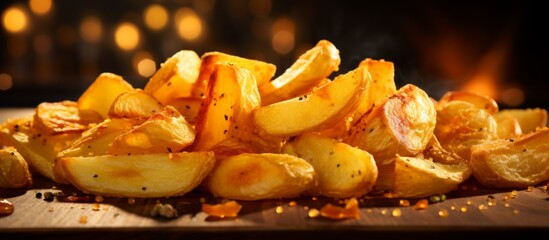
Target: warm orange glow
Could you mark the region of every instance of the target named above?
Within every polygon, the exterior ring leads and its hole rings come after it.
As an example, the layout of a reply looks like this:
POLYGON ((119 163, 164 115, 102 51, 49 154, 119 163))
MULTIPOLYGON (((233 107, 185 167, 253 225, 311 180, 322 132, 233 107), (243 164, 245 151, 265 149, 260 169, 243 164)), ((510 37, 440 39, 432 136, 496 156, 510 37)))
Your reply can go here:
POLYGON ((77 35, 76 30, 71 27, 67 25, 63 25, 57 29, 56 35, 56 39, 57 41, 60 45, 69 46, 73 45, 76 41, 77 35))
POLYGON ((38 15, 43 15, 49 13, 51 9, 53 4, 52 0, 29 0, 29 5, 32 12, 38 15))
POLYGON ((27 47, 26 42, 22 39, 15 37, 11 37, 8 39, 7 46, 9 54, 15 57, 21 57, 25 55, 27 51, 27 47))
POLYGON ((83 39, 88 42, 91 43, 97 43, 101 39, 103 30, 102 28, 102 24, 100 19, 94 16, 89 16, 85 18, 81 21, 80 28, 80 33, 83 39))
POLYGON ((34 40, 33 44, 36 52, 40 54, 45 54, 49 53, 52 47, 52 43, 51 38, 47 35, 38 35, 34 40))
POLYGON ((8 32, 16 33, 24 31, 26 28, 28 23, 28 19, 27 15, 23 9, 19 7, 10 7, 5 10, 2 15, 2 19, 4 27, 8 32))
POLYGON ((197 11, 201 13, 209 14, 215 5, 215 0, 193 0, 193 4, 194 8, 197 11))
POLYGON ((137 27, 132 23, 126 22, 124 22, 119 25, 116 29, 115 34, 115 41, 118 46, 119 47, 123 50, 129 51, 130 50, 134 49, 138 44, 140 40, 139 31, 137 27))
POLYGON ((157 4, 151 4, 145 9, 144 14, 144 21, 147 27, 153 30, 159 30, 163 29, 166 25, 168 20, 168 13, 166 9, 166 8, 161 5, 157 4))
POLYGON ((149 52, 143 51, 138 51, 132 58, 132 65, 137 73, 141 76, 145 77, 149 77, 153 75, 156 71, 156 64, 152 56, 149 52))
POLYGON ((12 77, 9 75, 5 73, 1 73, 0 76, 0 90, 4 91, 8 90, 12 87, 13 83, 12 77))
POLYGON ((271 0, 251 0, 249 3, 250 12, 256 17, 264 17, 268 16, 270 12, 272 7, 272 3, 271 0))
POLYGON ((272 46, 275 51, 281 54, 286 54, 293 50, 295 43, 295 24, 291 20, 284 18, 276 20, 272 27, 271 31, 272 35, 272 46))
POLYGON ((479 74, 463 86, 462 90, 468 91, 488 96, 494 99, 498 99, 497 92, 498 94, 498 88, 497 88, 495 79, 490 75, 479 74))
POLYGON ((501 93, 501 102, 507 105, 514 107, 518 106, 524 102, 524 91, 518 88, 508 88, 501 93))
POLYGON ((192 9, 188 8, 182 8, 177 11, 175 18, 175 23, 178 33, 181 38, 185 40, 190 41, 194 40, 200 37, 203 28, 201 19, 192 9))

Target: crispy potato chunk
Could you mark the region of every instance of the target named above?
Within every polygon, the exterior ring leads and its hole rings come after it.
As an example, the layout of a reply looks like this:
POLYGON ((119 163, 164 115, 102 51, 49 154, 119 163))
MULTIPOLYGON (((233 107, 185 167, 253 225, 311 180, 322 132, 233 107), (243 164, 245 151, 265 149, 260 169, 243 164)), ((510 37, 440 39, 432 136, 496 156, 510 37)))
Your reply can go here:
POLYGON ((455 100, 444 104, 439 104, 437 108, 437 120, 434 132, 437 138, 444 149, 456 153, 464 159, 469 160, 472 146, 497 139, 497 124, 494 118, 486 111, 471 103, 459 100, 455 100))
POLYGON ((104 119, 100 115, 93 111, 78 110, 76 102, 71 101, 62 101, 53 103, 45 102, 41 103, 35 108, 34 121, 33 123, 35 127, 48 134, 53 134, 69 132, 81 132, 89 128, 89 124, 100 122, 104 119))
POLYGON ((276 66, 273 64, 257 60, 250 59, 228 54, 220 52, 208 52, 201 56, 202 62, 200 68, 200 73, 197 81, 194 87, 192 97, 197 98, 202 98, 206 93, 208 85, 216 64, 223 62, 232 64, 232 65, 247 69, 254 76, 257 86, 259 86, 270 81, 276 72, 276 66))
POLYGON ((28 164, 23 157, 17 150, 16 148, 9 146, 11 147, 0 148, 0 188, 23 188, 28 187, 32 185, 32 176, 29 170, 28 164))
POLYGON ((323 206, 319 211, 321 216, 332 219, 360 219, 360 208, 358 200, 355 198, 346 199, 346 203, 344 207, 337 206, 330 203, 323 206))
POLYGON ((318 133, 308 133, 297 137, 294 141, 286 143, 281 152, 302 158, 307 161, 313 166, 318 178, 318 185, 312 188, 309 192, 313 195, 320 195, 337 198, 359 197, 369 192, 376 181, 378 173, 376 164, 372 155, 365 151, 360 149, 324 136, 318 133))
POLYGON ((432 135, 436 121, 436 112, 432 102, 424 91, 415 85, 407 84, 399 89, 397 92, 384 102, 374 107, 371 112, 365 115, 352 127, 344 141, 349 144, 360 148, 367 151, 373 155, 378 165, 387 160, 392 159, 398 154, 405 156, 411 156, 419 153, 424 150, 432 135))
POLYGON ((184 152, 180 153, 131 155, 117 156, 109 155, 86 157, 75 157, 61 158, 60 162, 70 183, 86 193, 112 197, 131 197, 148 198, 178 196, 184 195, 196 188, 210 172, 215 164, 215 158, 213 152, 184 152))
POLYGON ((164 105, 172 99, 180 97, 190 97, 194 84, 198 78, 201 61, 200 58, 195 51, 189 50, 181 50, 169 58, 163 63, 161 65, 160 69, 152 76, 144 87, 144 91, 151 95, 164 105))
POLYGON ((195 138, 195 131, 192 127, 176 109, 168 105, 160 112, 153 115, 147 120, 141 124, 115 138, 108 151, 109 154, 118 154, 120 155, 158 153, 166 153, 179 152, 192 144, 195 138))
POLYGON ((154 97, 150 95, 146 92, 140 89, 135 89, 122 93, 116 97, 109 110, 108 115, 111 118, 147 118, 156 113, 162 111, 163 106, 154 97))
POLYGON ((457 164, 468 161, 468 160, 464 159, 455 153, 447 150, 442 147, 435 134, 434 136, 433 134, 432 138, 427 145, 425 150, 421 153, 423 154, 425 158, 430 158, 435 162, 446 164, 457 164))
POLYGON ((263 105, 268 105, 277 102, 297 97, 301 95, 307 94, 312 87, 316 86, 326 78, 333 72, 338 72, 341 60, 339 54, 339 50, 330 42, 326 40, 320 40, 315 46, 303 54, 281 75, 270 82, 262 83, 258 82, 259 89, 261 96, 263 105))
POLYGON ((230 217, 237 217, 242 207, 243 206, 239 204, 235 201, 231 200, 223 203, 215 204, 216 205, 212 204, 203 203, 202 206, 202 211, 209 215, 211 217, 223 218, 230 217))
POLYGON ((521 128, 520 123, 517 118, 516 118, 509 116, 499 116, 498 118, 497 114, 495 118, 497 125, 497 130, 498 138, 501 139, 515 138, 523 134, 521 128))
POLYGON ((313 167, 306 161, 302 159, 291 155, 285 154, 263 153, 259 154, 249 153, 238 154, 219 161, 210 175, 205 181, 205 186, 210 192, 216 196, 229 199, 240 200, 250 200, 271 199, 296 197, 314 186, 316 177, 313 167))
POLYGON ((509 117, 517 119, 520 125, 523 134, 527 134, 533 132, 538 128, 542 128, 547 126, 547 110, 540 108, 529 108, 527 109, 506 109, 502 110, 495 115, 495 118, 498 119, 509 117))
POLYGON ((472 147, 471 162, 474 177, 484 186, 496 188, 510 188, 515 187, 524 188, 530 186, 534 186, 545 181, 549 180, 549 128, 544 128, 532 133, 523 135, 513 139, 503 139, 478 145, 472 147))
POLYGON ((458 100, 468 102, 476 106, 477 108, 486 110, 489 114, 493 115, 497 113, 499 109, 497 102, 493 99, 491 97, 472 92, 464 91, 447 91, 441 98, 438 102, 440 104, 444 104, 453 101, 458 100))
POLYGON ((339 75, 331 82, 306 95, 261 107, 254 111, 254 122, 259 127, 267 134, 277 136, 295 136, 307 132, 318 130, 337 123, 353 111, 360 102, 370 80, 366 67, 360 67, 347 73, 339 75))
POLYGON ((185 118, 190 124, 195 124, 202 103, 202 99, 196 98, 178 97, 180 98, 176 98, 172 99, 166 103, 166 105, 170 105, 177 109, 185 118))
POLYGON ((465 162, 457 164, 445 164, 434 162, 432 160, 415 157, 408 157, 396 156, 395 161, 394 178, 393 189, 389 196, 396 198, 422 198, 437 194, 444 194, 456 189, 459 185, 470 177, 472 173, 471 167, 465 162))
POLYGON ((118 95, 122 93, 133 89, 132 85, 125 81, 121 76, 111 73, 104 72, 100 74, 95 80, 84 92, 79 98, 77 102, 78 108, 81 110, 91 110, 96 112, 104 118, 107 118, 110 107, 118 95))

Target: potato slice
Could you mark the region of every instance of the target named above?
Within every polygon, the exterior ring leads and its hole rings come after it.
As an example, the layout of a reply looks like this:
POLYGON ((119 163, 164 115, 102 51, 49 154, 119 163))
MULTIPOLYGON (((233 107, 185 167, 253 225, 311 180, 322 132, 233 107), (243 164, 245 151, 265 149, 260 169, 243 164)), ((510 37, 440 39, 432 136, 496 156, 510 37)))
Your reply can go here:
POLYGON ((396 85, 394 79, 394 65, 392 62, 383 60, 376 60, 369 58, 367 58, 360 62, 359 66, 366 66, 371 76, 371 82, 368 86, 367 92, 363 97, 363 99, 353 114, 353 123, 355 123, 367 112, 377 104, 384 101, 396 92, 396 85))
POLYGON ((218 197, 236 200, 256 200, 267 199, 290 198, 298 196, 315 185, 316 175, 312 166, 306 161, 302 159, 291 155, 285 154, 263 153, 259 154, 249 153, 245 153, 219 160, 209 177, 205 180, 204 185, 211 193, 218 197))
POLYGON ((398 154, 405 156, 412 156, 417 154, 424 150, 432 135, 436 121, 436 112, 432 102, 424 91, 415 85, 407 84, 399 89, 397 92, 384 102, 374 107, 371 112, 364 116, 350 129, 349 134, 343 141, 367 151, 373 155, 378 165, 387 160, 392 159, 398 154))
POLYGON ((48 134, 53 134, 69 132, 81 132, 89 128, 89 124, 101 122, 103 119, 100 115, 93 111, 78 110, 76 102, 71 101, 63 101, 59 102, 45 102, 41 103, 35 108, 34 121, 33 123, 35 127, 48 134))
POLYGON ((69 144, 80 136, 80 133, 65 133, 50 135, 39 131, 32 127, 33 118, 29 116, 6 121, 0 128, 0 139, 7 144, 16 148, 21 154, 31 168, 31 170, 37 171, 41 175, 58 183, 66 183, 61 179, 57 179, 54 174, 53 169, 53 164, 56 158, 57 153, 66 148, 69 144))
POLYGON ((497 139, 497 124, 493 116, 483 109, 479 108, 475 105, 471 103, 459 100, 455 100, 443 104, 439 104, 437 110, 437 121, 434 133, 444 149, 455 153, 464 159, 469 160, 472 146, 497 139))
POLYGON ((197 134, 193 149, 198 150, 209 150, 215 145, 225 139, 232 138, 237 138, 246 141, 253 135, 253 125, 249 123, 252 110, 260 106, 260 98, 254 78, 248 70, 226 63, 218 63, 212 74, 206 96, 196 121, 196 130, 197 134))
POLYGON ((491 97, 472 92, 466 91, 447 91, 441 98, 438 102, 440 104, 445 104, 445 103, 457 100, 463 101, 471 103, 477 107, 486 110, 489 114, 493 115, 497 113, 499 109, 497 102, 493 99, 491 97))
POLYGON ((327 137, 317 133, 306 133, 287 143, 282 149, 282 153, 290 154, 301 158, 307 161, 313 166, 318 178, 318 185, 309 190, 310 194, 338 198, 359 197, 369 192, 376 181, 378 173, 376 163, 372 155, 365 151, 327 137))
POLYGON ((30 187, 32 184, 32 176, 29 170, 28 164, 23 157, 17 150, 15 147, 9 146, 10 147, 0 148, 0 188, 21 188, 30 187))
POLYGON ((367 71, 366 67, 360 67, 347 73, 339 75, 331 82, 306 95, 258 108, 254 112, 253 118, 256 125, 262 129, 265 133, 276 136, 295 136, 306 132, 318 130, 334 124, 343 119, 353 111, 360 102, 370 81, 370 76, 367 71))
POLYGON ((195 138, 195 132, 193 128, 176 109, 168 105, 160 112, 153 115, 143 123, 127 132, 126 132, 115 138, 108 151, 109 154, 129 155, 133 154, 166 153, 179 152, 192 144, 195 138))
POLYGON ((156 113, 162 111, 163 107, 161 103, 159 102, 152 96, 146 92, 140 89, 134 89, 129 91, 122 93, 116 97, 109 110, 108 115, 111 118, 147 118, 156 113))
POLYGON ((437 194, 444 194, 457 189, 458 185, 468 179, 471 175, 472 171, 470 166, 465 162, 458 164, 447 164, 437 163, 427 159, 412 157, 407 157, 397 156, 395 159, 394 182, 394 186, 390 196, 396 198, 422 198, 437 194))
POLYGON ((211 76, 217 63, 225 62, 247 69, 254 76, 257 86, 259 86, 270 81, 276 72, 276 66, 273 64, 257 60, 250 59, 228 54, 220 52, 208 52, 201 56, 202 62, 200 68, 200 73, 197 81, 194 87, 192 97, 197 98, 201 98, 206 95, 207 87, 210 81, 211 76))
POLYGON ((316 86, 326 78, 333 72, 337 72, 341 61, 338 49, 330 42, 326 40, 320 40, 315 46, 303 54, 281 75, 269 82, 263 83, 258 82, 259 89, 261 96, 263 105, 267 105, 289 99, 306 94, 311 87, 316 86))
POLYGON ((210 152, 184 152, 180 153, 131 155, 117 156, 108 155, 88 157, 75 157, 61 158, 60 162, 70 183, 86 193, 112 197, 128 197, 149 198, 178 196, 186 194, 199 185, 212 169, 215 163, 214 153, 210 152))
POLYGON ((498 138, 501 139, 505 139, 514 138, 519 136, 522 135, 522 130, 520 124, 520 122, 516 118, 509 116, 500 116, 495 118, 497 126, 497 130, 498 138))
POLYGON ((534 186, 543 182, 549 180, 549 128, 544 128, 537 131, 511 139, 503 139, 472 147, 471 162, 474 177, 484 186, 496 188, 525 188, 529 186, 534 186))
POLYGON ((202 99, 198 98, 184 97, 180 97, 172 99, 166 103, 166 105, 170 105, 177 109, 185 118, 190 124, 195 124, 202 103, 202 99))
POLYGON ((527 134, 533 132, 538 128, 542 128, 547 126, 547 110, 542 108, 528 108, 526 109, 506 109, 502 110, 495 115, 496 119, 500 118, 511 117, 516 118, 520 125, 523 134, 527 134))
POLYGON ((180 97, 190 97, 192 91, 193 85, 196 81, 198 77, 201 62, 200 58, 195 51, 189 50, 181 50, 169 58, 163 63, 161 65, 160 69, 152 76, 144 87, 144 91, 151 95, 164 105, 172 99, 180 97))
POLYGON ((92 110, 100 114, 103 118, 107 118, 109 110, 116 97, 122 93, 133 89, 132 85, 125 81, 121 76, 111 73, 106 72, 100 74, 95 80, 84 92, 79 98, 77 102, 78 108, 81 110, 92 110))

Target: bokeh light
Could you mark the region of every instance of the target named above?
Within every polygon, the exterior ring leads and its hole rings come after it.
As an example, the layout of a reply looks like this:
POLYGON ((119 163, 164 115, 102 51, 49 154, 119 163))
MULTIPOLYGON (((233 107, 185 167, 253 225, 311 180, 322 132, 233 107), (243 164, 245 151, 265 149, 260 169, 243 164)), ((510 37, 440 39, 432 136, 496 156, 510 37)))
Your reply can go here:
POLYGON ((86 41, 90 43, 98 43, 101 38, 103 34, 103 29, 102 24, 100 19, 94 16, 86 16, 82 21, 79 29, 81 37, 86 41))
POLYGON ((147 7, 144 12, 144 21, 147 27, 153 30, 159 30, 163 29, 166 25, 169 17, 166 8, 161 5, 157 4, 152 4, 147 7))
POLYGON ((285 18, 281 18, 276 20, 273 25, 271 30, 272 38, 272 46, 275 51, 281 54, 286 54, 292 51, 295 45, 295 25, 293 21, 289 19, 285 18))
POLYGON ((153 75, 156 71, 156 64, 152 56, 149 52, 145 51, 140 51, 136 53, 135 53, 132 58, 132 65, 135 70, 140 76, 145 77, 149 77, 153 75))
POLYGON ((36 52, 39 54, 47 54, 51 51, 52 47, 52 42, 50 36, 43 34, 36 36, 33 43, 35 51, 36 52))
POLYGON ((124 50, 128 51, 133 49, 136 48, 139 43, 140 39, 139 32, 138 28, 132 23, 127 22, 123 22, 116 28, 115 33, 115 41, 118 47, 124 50))
POLYGON ((29 0, 29 5, 32 12, 38 15, 44 15, 48 13, 49 13, 52 8, 53 4, 52 0, 29 0))
POLYGON ((5 73, 1 73, 0 76, 0 90, 5 91, 10 89, 13 85, 13 81, 11 76, 5 73))
POLYGON ((511 88, 505 89, 501 94, 501 102, 509 106, 514 107, 518 106, 524 102, 525 94, 524 96, 524 91, 518 88, 512 87, 511 88))
POLYGON ((191 41, 195 40, 201 36, 203 28, 202 23, 200 18, 195 11, 190 8, 181 8, 176 12, 175 17, 175 25, 178 33, 180 37, 184 40, 191 41))
POLYGON ((10 7, 5 10, 2 15, 2 19, 4 28, 9 32, 16 33, 22 32, 27 28, 28 22, 28 17, 26 13, 21 7, 15 6, 14 7, 10 7))

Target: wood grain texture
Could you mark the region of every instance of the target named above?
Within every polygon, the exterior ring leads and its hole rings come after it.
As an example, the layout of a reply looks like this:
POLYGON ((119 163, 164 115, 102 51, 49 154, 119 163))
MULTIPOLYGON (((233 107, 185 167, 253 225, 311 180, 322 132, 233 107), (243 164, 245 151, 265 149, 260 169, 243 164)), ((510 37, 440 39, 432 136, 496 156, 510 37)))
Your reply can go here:
MULTIPOLYGON (((544 185, 536 186, 531 190, 519 189, 515 198, 509 198, 512 189, 486 189, 473 180, 468 181, 460 186, 458 190, 447 194, 447 201, 430 204, 428 208, 423 210, 414 210, 412 206, 418 200, 410 199, 410 207, 399 206, 399 199, 389 199, 378 196, 367 196, 360 199, 360 219, 333 220, 322 218, 308 218, 308 209, 319 208, 328 203, 342 205, 337 199, 304 197, 293 199, 288 199, 257 201, 238 201, 243 206, 238 218, 229 219, 212 219, 200 210, 202 202, 217 203, 221 201, 208 193, 196 190, 181 197, 145 199, 135 199, 135 204, 130 204, 126 198, 104 198, 96 212, 93 202, 62 202, 57 199, 51 202, 36 197, 36 192, 62 192, 68 195, 75 194, 80 196, 84 194, 71 186, 58 185, 35 174, 33 187, 26 189, 0 189, 0 197, 9 200, 15 206, 15 213, 0 217, 0 239, 10 239, 14 237, 43 238, 76 237, 83 239, 118 239, 122 238, 145 239, 155 238, 172 239, 207 239, 211 238, 236 239, 316 239, 351 238, 374 239, 379 238, 402 239, 420 239, 438 237, 445 239, 461 239, 465 237, 493 237, 494 232, 502 234, 504 239, 521 236, 526 233, 549 233, 549 196, 544 185), (171 219, 150 216, 150 211, 157 201, 172 204, 178 211, 179 217, 171 219), (401 209, 401 217, 391 216, 394 209, 401 209), (439 212, 443 210, 449 211, 448 217, 440 217, 439 212), (283 207, 283 213, 275 213, 276 206, 283 207), (495 199, 495 205, 490 206, 488 202, 489 197, 495 199), (87 217, 87 223, 80 223, 81 217, 87 217), (298 205, 290 206, 289 201, 295 201, 298 205), (481 205, 485 206, 486 210, 478 210, 481 205)), ((8 116, 13 116, 12 110, 0 110, 0 120, 4 121, 8 116)))

